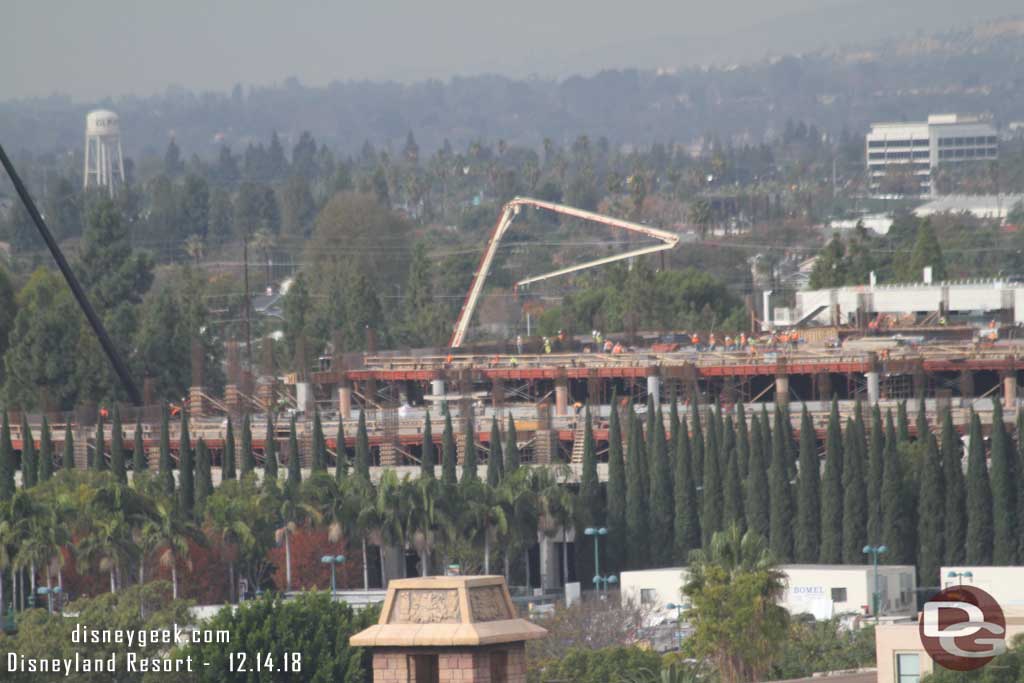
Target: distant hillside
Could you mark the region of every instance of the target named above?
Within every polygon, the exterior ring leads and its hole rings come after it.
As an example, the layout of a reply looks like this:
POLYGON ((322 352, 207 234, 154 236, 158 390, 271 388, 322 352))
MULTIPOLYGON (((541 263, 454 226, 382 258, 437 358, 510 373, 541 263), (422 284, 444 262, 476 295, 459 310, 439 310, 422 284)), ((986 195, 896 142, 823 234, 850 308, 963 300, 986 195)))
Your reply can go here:
POLYGON ((352 154, 367 140, 380 147, 399 149, 410 129, 427 153, 448 140, 458 147, 480 138, 539 147, 545 137, 565 143, 582 133, 618 144, 644 145, 656 140, 693 144, 709 134, 734 143, 757 143, 781 133, 788 120, 803 120, 833 134, 864 131, 870 121, 919 118, 937 111, 989 112, 1001 123, 1024 119, 1024 19, 1007 19, 934 35, 919 35, 867 45, 848 45, 808 54, 771 58, 747 64, 672 71, 616 70, 561 80, 518 80, 492 75, 408 84, 360 82, 336 83, 323 88, 303 87, 296 79, 274 87, 235 88, 231 93, 197 93, 175 90, 150 98, 125 98, 85 103, 58 97, 0 104, 0 138, 15 152, 44 153, 81 148, 85 112, 99 105, 121 113, 128 154, 136 158, 161 153, 173 135, 185 154, 213 155, 222 143, 238 150, 276 130, 287 147, 305 130, 335 149, 352 154))

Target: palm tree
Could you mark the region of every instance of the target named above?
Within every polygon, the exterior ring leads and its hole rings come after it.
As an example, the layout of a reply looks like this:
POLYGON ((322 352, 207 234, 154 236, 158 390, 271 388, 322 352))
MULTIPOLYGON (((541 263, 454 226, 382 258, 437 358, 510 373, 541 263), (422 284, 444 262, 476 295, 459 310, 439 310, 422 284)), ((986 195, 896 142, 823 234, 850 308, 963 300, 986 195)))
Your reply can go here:
POLYGON ((566 472, 562 472, 561 478, 554 476, 548 468, 539 468, 534 471, 533 480, 539 506, 540 520, 539 528, 549 538, 560 530, 562 538, 562 564, 563 584, 568 583, 568 554, 567 533, 569 528, 574 526, 576 515, 576 498, 565 484, 566 472))
POLYGON ((408 529, 406 525, 408 518, 407 510, 410 502, 410 498, 394 470, 388 469, 382 474, 377 488, 374 514, 377 525, 375 532, 379 538, 381 550, 382 575, 385 567, 383 547, 386 543, 403 549, 408 546, 408 529))
POLYGON ((99 569, 110 572, 111 593, 116 592, 120 570, 138 557, 137 531, 154 513, 154 505, 151 500, 142 496, 136 491, 107 476, 98 479, 102 483, 96 488, 90 489, 80 512, 83 528, 87 531, 77 547, 77 554, 85 567, 95 564, 99 569))
POLYGON ((321 522, 327 525, 328 539, 331 543, 339 543, 342 539, 349 540, 354 533, 359 512, 360 499, 354 496, 347 495, 345 480, 339 481, 324 472, 318 472, 304 483, 303 495, 318 512, 321 522))
POLYGON ((428 576, 430 572, 430 564, 431 556, 437 537, 451 537, 455 535, 453 518, 443 504, 443 485, 433 478, 423 477, 412 479, 406 477, 402 484, 403 494, 408 503, 405 509, 406 518, 404 522, 407 538, 419 556, 422 576, 428 576))
POLYGON ((529 549, 536 540, 536 535, 538 518, 537 501, 532 485, 530 469, 520 468, 506 474, 498 489, 500 498, 508 523, 508 531, 504 559, 506 580, 509 580, 511 551, 516 547, 524 552, 526 585, 530 585, 529 549))
POLYGON ((154 503, 154 515, 143 524, 141 531, 142 545, 149 552, 158 553, 160 565, 170 568, 171 574, 173 599, 178 599, 178 583, 177 568, 182 562, 191 572, 190 549, 189 541, 205 544, 205 538, 195 525, 184 515, 171 498, 165 498, 154 503))
POLYGON ((286 591, 291 592, 292 586, 291 537, 298 529, 301 524, 308 519, 318 523, 320 519, 320 515, 317 509, 301 498, 299 488, 294 486, 286 486, 277 498, 280 525, 276 532, 275 536, 278 543, 284 543, 286 562, 286 591))
POLYGON ((47 589, 51 586, 51 572, 54 566, 63 566, 63 556, 60 549, 70 540, 67 528, 60 520, 57 506, 21 488, 10 502, 11 517, 14 521, 13 535, 19 545, 12 565, 19 570, 28 569, 32 596, 36 595, 36 571, 39 566, 45 567, 47 589))
POLYGON ((194 234, 188 237, 184 243, 184 249, 186 253, 194 262, 198 266, 204 254, 204 243, 203 239, 200 235, 194 234))
POLYGON ((382 538, 383 518, 379 511, 377 504, 377 494, 372 484, 361 477, 349 477, 343 480, 342 489, 342 494, 352 500, 358 511, 354 523, 354 530, 359 535, 361 543, 364 589, 369 589, 367 554, 368 543, 377 545, 380 553, 382 585, 386 587, 387 583, 386 565, 384 561, 382 538))
POLYGON ((206 528, 209 536, 218 537, 223 545, 223 554, 228 558, 229 584, 229 602, 237 601, 236 580, 236 564, 241 548, 251 548, 255 543, 255 537, 241 500, 239 496, 233 495, 229 488, 237 489, 240 485, 235 480, 224 482, 218 491, 221 495, 210 496, 206 510, 206 528))
POLYGON ((497 489, 479 481, 469 481, 460 488, 461 500, 461 514, 458 521, 458 527, 463 535, 473 539, 482 536, 484 555, 484 574, 490 574, 490 566, 491 544, 496 537, 505 537, 508 533, 508 520, 497 489))

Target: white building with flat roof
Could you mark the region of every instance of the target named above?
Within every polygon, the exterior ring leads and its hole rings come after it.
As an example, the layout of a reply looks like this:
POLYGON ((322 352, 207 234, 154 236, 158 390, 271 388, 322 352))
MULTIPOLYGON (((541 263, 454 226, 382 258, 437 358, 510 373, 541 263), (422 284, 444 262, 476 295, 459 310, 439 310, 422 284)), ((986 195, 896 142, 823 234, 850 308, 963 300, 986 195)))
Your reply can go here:
POLYGON ((1024 566, 955 566, 951 567, 942 567, 940 575, 943 588, 960 584, 977 587, 989 593, 1004 610, 1010 608, 1017 612, 1024 614, 1024 566))
MULTIPOLYGON (((864 615, 871 614, 872 597, 874 590, 874 568, 870 565, 803 565, 796 564, 778 566, 786 576, 786 589, 780 604, 792 614, 808 613, 820 620, 843 614, 856 613, 864 615)), ((680 604, 688 602, 681 590, 687 579, 687 569, 683 567, 621 572, 620 576, 621 598, 624 604, 631 602, 648 608, 654 612, 661 611, 671 616, 668 604, 680 604)), ((879 614, 887 616, 913 615, 916 609, 916 574, 914 566, 900 565, 878 565, 879 614)))
POLYGON ((974 161, 990 161, 998 158, 998 131, 990 121, 981 117, 955 114, 938 114, 929 116, 926 122, 886 123, 874 123, 866 137, 866 158, 869 180, 873 189, 879 189, 883 178, 892 169, 907 169, 918 181, 922 194, 931 193, 931 172, 941 164, 974 161))

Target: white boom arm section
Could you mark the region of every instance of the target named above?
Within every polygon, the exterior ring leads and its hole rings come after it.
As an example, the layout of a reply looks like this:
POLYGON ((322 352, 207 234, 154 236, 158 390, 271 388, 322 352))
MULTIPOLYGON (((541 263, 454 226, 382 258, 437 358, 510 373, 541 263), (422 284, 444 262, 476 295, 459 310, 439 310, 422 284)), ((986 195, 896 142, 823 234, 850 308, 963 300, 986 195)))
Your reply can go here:
POLYGON ((501 240, 510 227, 515 217, 523 206, 542 209, 611 227, 625 230, 656 239, 661 243, 586 262, 547 273, 522 279, 516 283, 516 287, 633 257, 675 248, 680 238, 674 233, 564 205, 518 196, 503 206, 499 219, 491 235, 455 325, 449 345, 452 349, 461 347, 480 296, 487 276, 492 266, 501 240))

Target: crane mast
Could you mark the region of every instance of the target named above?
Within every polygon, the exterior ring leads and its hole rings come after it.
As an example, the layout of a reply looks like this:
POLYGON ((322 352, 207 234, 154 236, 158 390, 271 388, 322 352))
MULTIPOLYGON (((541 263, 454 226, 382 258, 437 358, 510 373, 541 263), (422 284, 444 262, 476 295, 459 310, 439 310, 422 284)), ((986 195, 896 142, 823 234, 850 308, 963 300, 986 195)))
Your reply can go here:
POLYGON ((672 249, 678 244, 679 238, 675 233, 552 202, 525 197, 516 197, 504 205, 483 254, 455 324, 449 346, 454 349, 462 346, 486 279, 493 265, 500 242, 523 207, 542 209, 605 226, 625 230, 658 240, 660 244, 649 245, 615 255, 592 260, 546 273, 522 279, 515 283, 517 287, 637 256, 672 249))

